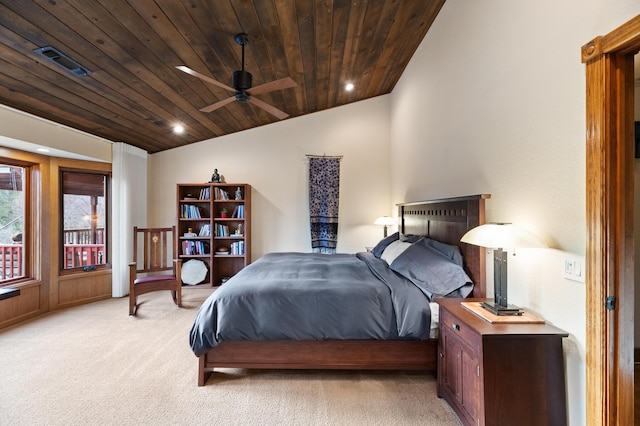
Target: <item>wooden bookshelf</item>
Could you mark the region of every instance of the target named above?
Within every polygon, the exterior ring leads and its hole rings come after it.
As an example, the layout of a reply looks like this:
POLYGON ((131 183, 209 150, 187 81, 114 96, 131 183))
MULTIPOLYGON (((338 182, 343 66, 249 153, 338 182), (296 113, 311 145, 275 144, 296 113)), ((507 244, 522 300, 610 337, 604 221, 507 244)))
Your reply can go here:
POLYGON ((208 183, 204 184, 177 184, 177 231, 180 257, 184 263, 192 259, 198 259, 206 264, 208 271, 204 281, 196 285, 187 285, 183 288, 196 287, 213 287, 221 285, 225 279, 230 278, 251 262, 251 186, 247 184, 227 183, 208 183))

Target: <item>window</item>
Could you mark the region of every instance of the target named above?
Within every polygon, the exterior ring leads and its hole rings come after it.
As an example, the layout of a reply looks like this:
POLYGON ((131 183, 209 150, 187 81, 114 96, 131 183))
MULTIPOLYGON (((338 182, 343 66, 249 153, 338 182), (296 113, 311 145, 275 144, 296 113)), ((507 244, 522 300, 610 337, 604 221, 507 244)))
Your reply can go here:
POLYGON ((62 170, 61 174, 62 190, 61 213, 62 229, 62 243, 61 270, 81 268, 88 270, 109 264, 107 240, 109 233, 108 227, 109 191, 109 174, 100 172, 62 170))
POLYGON ((25 234, 25 224, 28 217, 26 207, 26 193, 27 189, 26 173, 28 169, 14 165, 0 162, 0 286, 26 276, 26 255, 27 251, 25 245, 28 240, 25 234))

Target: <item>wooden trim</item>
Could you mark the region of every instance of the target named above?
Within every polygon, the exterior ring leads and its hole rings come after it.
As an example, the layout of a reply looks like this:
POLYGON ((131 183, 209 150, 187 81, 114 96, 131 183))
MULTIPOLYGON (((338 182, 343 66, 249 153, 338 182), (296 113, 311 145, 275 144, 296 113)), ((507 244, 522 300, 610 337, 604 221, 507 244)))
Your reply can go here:
POLYGON ((610 53, 619 54, 635 54, 638 50, 640 43, 640 15, 639 15, 606 35, 597 37, 582 47, 582 61, 585 63, 599 56, 610 53))
MULTIPOLYGON (((49 187, 46 201, 49 205, 49 213, 48 217, 49 227, 48 256, 42 260, 48 262, 49 273, 51 278, 48 289, 48 309, 52 311, 107 298, 111 296, 111 290, 105 287, 103 275, 108 274, 110 281, 111 269, 101 268, 95 272, 81 273, 77 270, 60 270, 60 255, 62 232, 60 220, 61 202, 61 187, 60 182, 61 170, 75 170, 85 172, 98 172, 111 173, 112 169, 111 163, 104 163, 55 157, 51 157, 49 162, 50 166, 49 173, 49 187), (71 280, 78 280, 75 290, 70 293, 68 288, 64 288, 71 280), (66 298, 70 294, 75 294, 73 299, 66 298)), ((105 235, 106 239, 110 240, 111 235, 105 235)))
POLYGON ((640 15, 607 35, 594 39, 582 48, 582 59, 586 64, 586 166, 587 170, 586 191, 587 244, 586 251, 587 390, 587 425, 608 425, 633 424, 634 401, 633 396, 633 311, 634 307, 633 198, 634 173, 633 168, 633 53, 640 49, 640 15), (615 296, 618 302, 615 311, 604 308, 607 296, 615 296))

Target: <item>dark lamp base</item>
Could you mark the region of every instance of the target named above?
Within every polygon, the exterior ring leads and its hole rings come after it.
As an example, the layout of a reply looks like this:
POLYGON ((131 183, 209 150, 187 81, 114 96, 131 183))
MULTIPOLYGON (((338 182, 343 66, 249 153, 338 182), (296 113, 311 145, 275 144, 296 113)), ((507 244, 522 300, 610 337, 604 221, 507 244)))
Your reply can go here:
POLYGON ((494 302, 482 302, 481 306, 491 312, 495 315, 501 316, 506 315, 521 315, 525 312, 521 310, 521 309, 514 305, 509 305, 506 307, 500 305, 494 302))

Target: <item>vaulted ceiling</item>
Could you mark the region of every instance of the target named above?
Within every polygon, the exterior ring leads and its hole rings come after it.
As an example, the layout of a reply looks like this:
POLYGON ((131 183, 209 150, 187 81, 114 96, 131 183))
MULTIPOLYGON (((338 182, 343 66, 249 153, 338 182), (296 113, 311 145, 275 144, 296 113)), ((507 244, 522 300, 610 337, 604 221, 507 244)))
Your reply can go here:
POLYGON ((289 114, 287 119, 390 93, 442 6, 445 0, 94 0, 56 0, 2 1, 0 5, 0 103, 114 141, 125 142, 153 153, 275 122, 280 120, 257 105, 261 101, 289 114), (174 67, 182 65, 229 86, 233 86, 233 72, 241 68, 241 47, 233 38, 239 33, 247 33, 249 41, 245 49, 245 67, 253 76, 253 87, 288 77, 298 85, 255 95, 256 104, 233 101, 212 112, 201 112, 202 108, 233 96, 233 92, 185 73, 174 67), (89 75, 77 76, 33 51, 50 45, 89 71, 89 75), (173 124, 182 124, 186 129, 182 135, 173 134, 173 124), (343 90, 348 81, 356 87, 350 92, 343 90))

